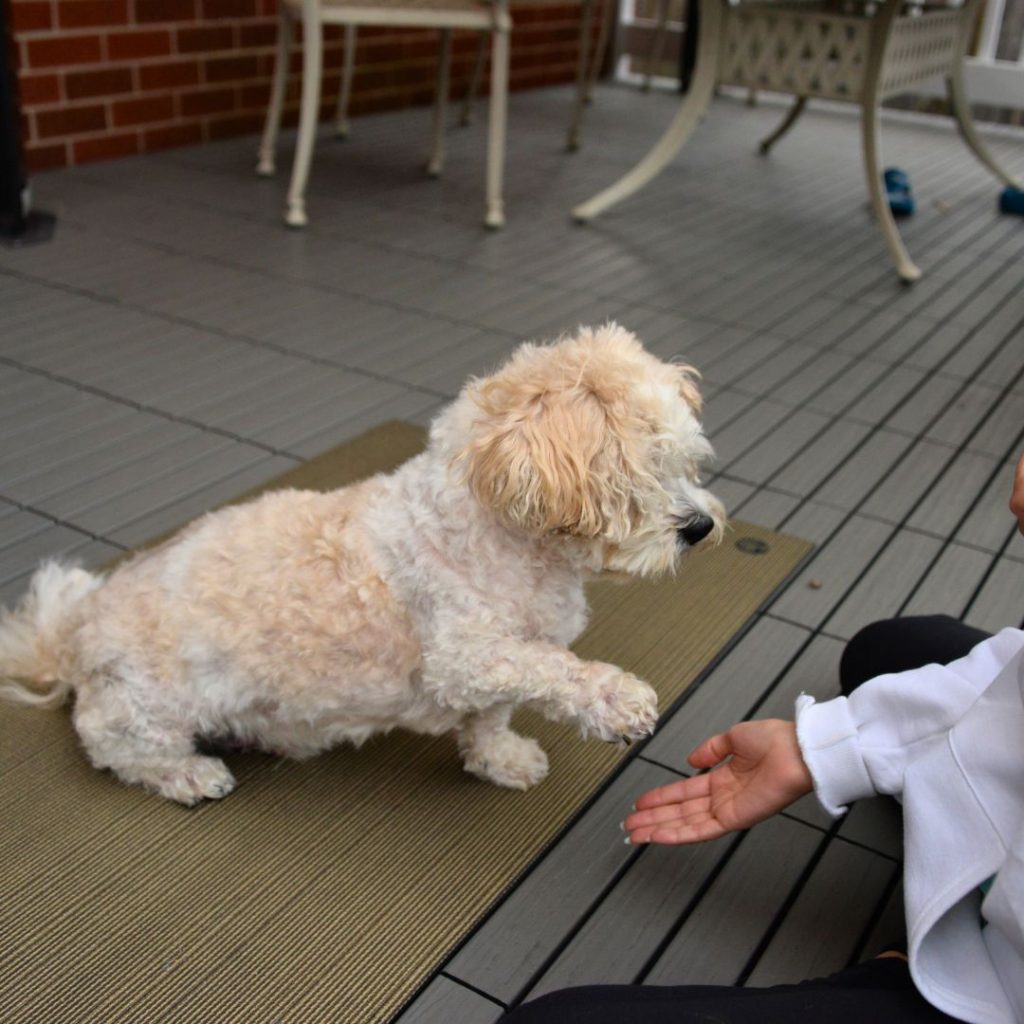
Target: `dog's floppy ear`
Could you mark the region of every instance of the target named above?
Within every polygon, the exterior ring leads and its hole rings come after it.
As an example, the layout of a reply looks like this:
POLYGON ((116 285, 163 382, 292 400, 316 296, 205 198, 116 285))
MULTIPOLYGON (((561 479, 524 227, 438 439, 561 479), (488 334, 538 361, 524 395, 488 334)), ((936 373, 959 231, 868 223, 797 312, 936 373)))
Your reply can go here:
POLYGON ((541 384, 497 376, 477 383, 472 397, 483 415, 476 422, 476 437, 456 458, 476 499, 511 524, 536 535, 558 531, 584 537, 624 538, 640 513, 631 484, 631 460, 624 449, 622 436, 615 430, 614 413, 591 389, 577 382, 567 386, 547 388, 541 384))
POLYGON ((703 399, 698 386, 701 375, 693 366, 683 363, 672 363, 672 367, 677 373, 679 393, 691 408, 696 416, 700 418, 703 408, 703 399))

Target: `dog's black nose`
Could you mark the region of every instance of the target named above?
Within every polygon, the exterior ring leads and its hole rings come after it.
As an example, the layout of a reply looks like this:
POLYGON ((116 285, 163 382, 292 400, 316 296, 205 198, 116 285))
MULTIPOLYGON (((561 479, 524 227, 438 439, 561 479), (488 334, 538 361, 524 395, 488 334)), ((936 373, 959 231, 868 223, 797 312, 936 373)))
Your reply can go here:
POLYGON ((677 531, 687 545, 694 546, 706 537, 714 527, 714 522, 709 516, 699 515, 692 519, 677 531))

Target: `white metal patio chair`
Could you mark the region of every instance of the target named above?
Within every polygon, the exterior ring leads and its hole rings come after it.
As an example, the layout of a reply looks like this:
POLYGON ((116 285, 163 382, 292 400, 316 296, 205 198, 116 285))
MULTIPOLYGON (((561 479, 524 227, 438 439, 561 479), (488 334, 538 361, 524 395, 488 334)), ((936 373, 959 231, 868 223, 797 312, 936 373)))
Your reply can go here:
MULTIPOLYGON (((643 91, 650 91, 654 75, 661 62, 666 39, 670 8, 672 0, 656 0, 655 28, 650 50, 645 59, 646 68, 641 86, 643 91)), ((687 0, 682 0, 683 13, 680 19, 685 21, 685 12, 688 5, 687 0)))
POLYGON ((274 75, 264 131, 259 150, 258 174, 272 176, 275 170, 275 145, 280 125, 295 22, 303 24, 303 75, 298 137, 285 218, 287 225, 298 228, 308 224, 305 195, 316 135, 322 76, 323 25, 332 24, 346 25, 346 45, 341 97, 346 107, 351 88, 356 28, 360 25, 389 25, 439 29, 441 33, 441 54, 438 67, 432 144, 427 173, 440 175, 444 158, 444 119, 448 91, 452 29, 467 28, 488 32, 492 41, 492 65, 486 183, 485 225, 496 229, 504 224, 503 178, 508 82, 510 17, 506 0, 282 0, 274 75))
MULTIPOLYGON (((612 33, 612 28, 617 18, 618 8, 617 0, 580 0, 581 16, 576 78, 576 92, 567 139, 567 149, 573 153, 581 146, 585 106, 591 102, 594 89, 612 33), (591 48, 592 29, 595 13, 601 19, 596 44, 591 48)), ((464 126, 470 123, 472 104, 479 90, 487 55, 486 38, 482 36, 461 111, 460 122, 464 126)), ((516 0, 517 5, 541 6, 551 0, 516 0)))

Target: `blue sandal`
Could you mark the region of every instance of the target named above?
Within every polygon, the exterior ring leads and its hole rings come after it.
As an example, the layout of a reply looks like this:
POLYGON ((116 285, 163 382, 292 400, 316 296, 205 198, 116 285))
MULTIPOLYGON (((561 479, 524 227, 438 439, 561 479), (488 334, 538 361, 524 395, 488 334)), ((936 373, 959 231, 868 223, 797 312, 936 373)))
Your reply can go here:
POLYGON ((1012 186, 1007 186, 1000 195, 999 200, 999 208, 1002 213, 1012 213, 1020 215, 1024 215, 1024 190, 1016 188, 1012 186))
POLYGON ((898 168, 887 168, 883 173, 883 179, 885 186, 890 210, 895 217, 909 216, 915 212, 916 204, 911 189, 909 176, 902 170, 898 168))

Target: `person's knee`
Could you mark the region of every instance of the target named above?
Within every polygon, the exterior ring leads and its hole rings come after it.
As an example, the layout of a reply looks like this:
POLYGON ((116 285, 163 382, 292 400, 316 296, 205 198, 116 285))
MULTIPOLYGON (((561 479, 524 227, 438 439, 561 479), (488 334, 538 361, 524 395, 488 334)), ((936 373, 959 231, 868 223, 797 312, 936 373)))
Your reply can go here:
POLYGON ((878 675, 915 668, 934 660, 944 660, 950 647, 946 638, 958 637, 966 629, 959 620, 944 614, 880 620, 865 626, 853 636, 844 649, 840 662, 840 685, 843 693, 848 694, 863 682, 878 675))
POLYGON ((847 695, 858 685, 878 674, 877 667, 881 662, 883 652, 891 648, 894 631, 894 620, 880 620, 863 627, 848 641, 841 655, 839 671, 841 691, 847 695))
POLYGON ((578 1009, 581 1002, 581 990, 565 989, 546 994, 522 1004, 501 1017, 496 1024, 553 1024, 553 1022, 563 1022, 573 1017, 569 1010, 578 1009))

